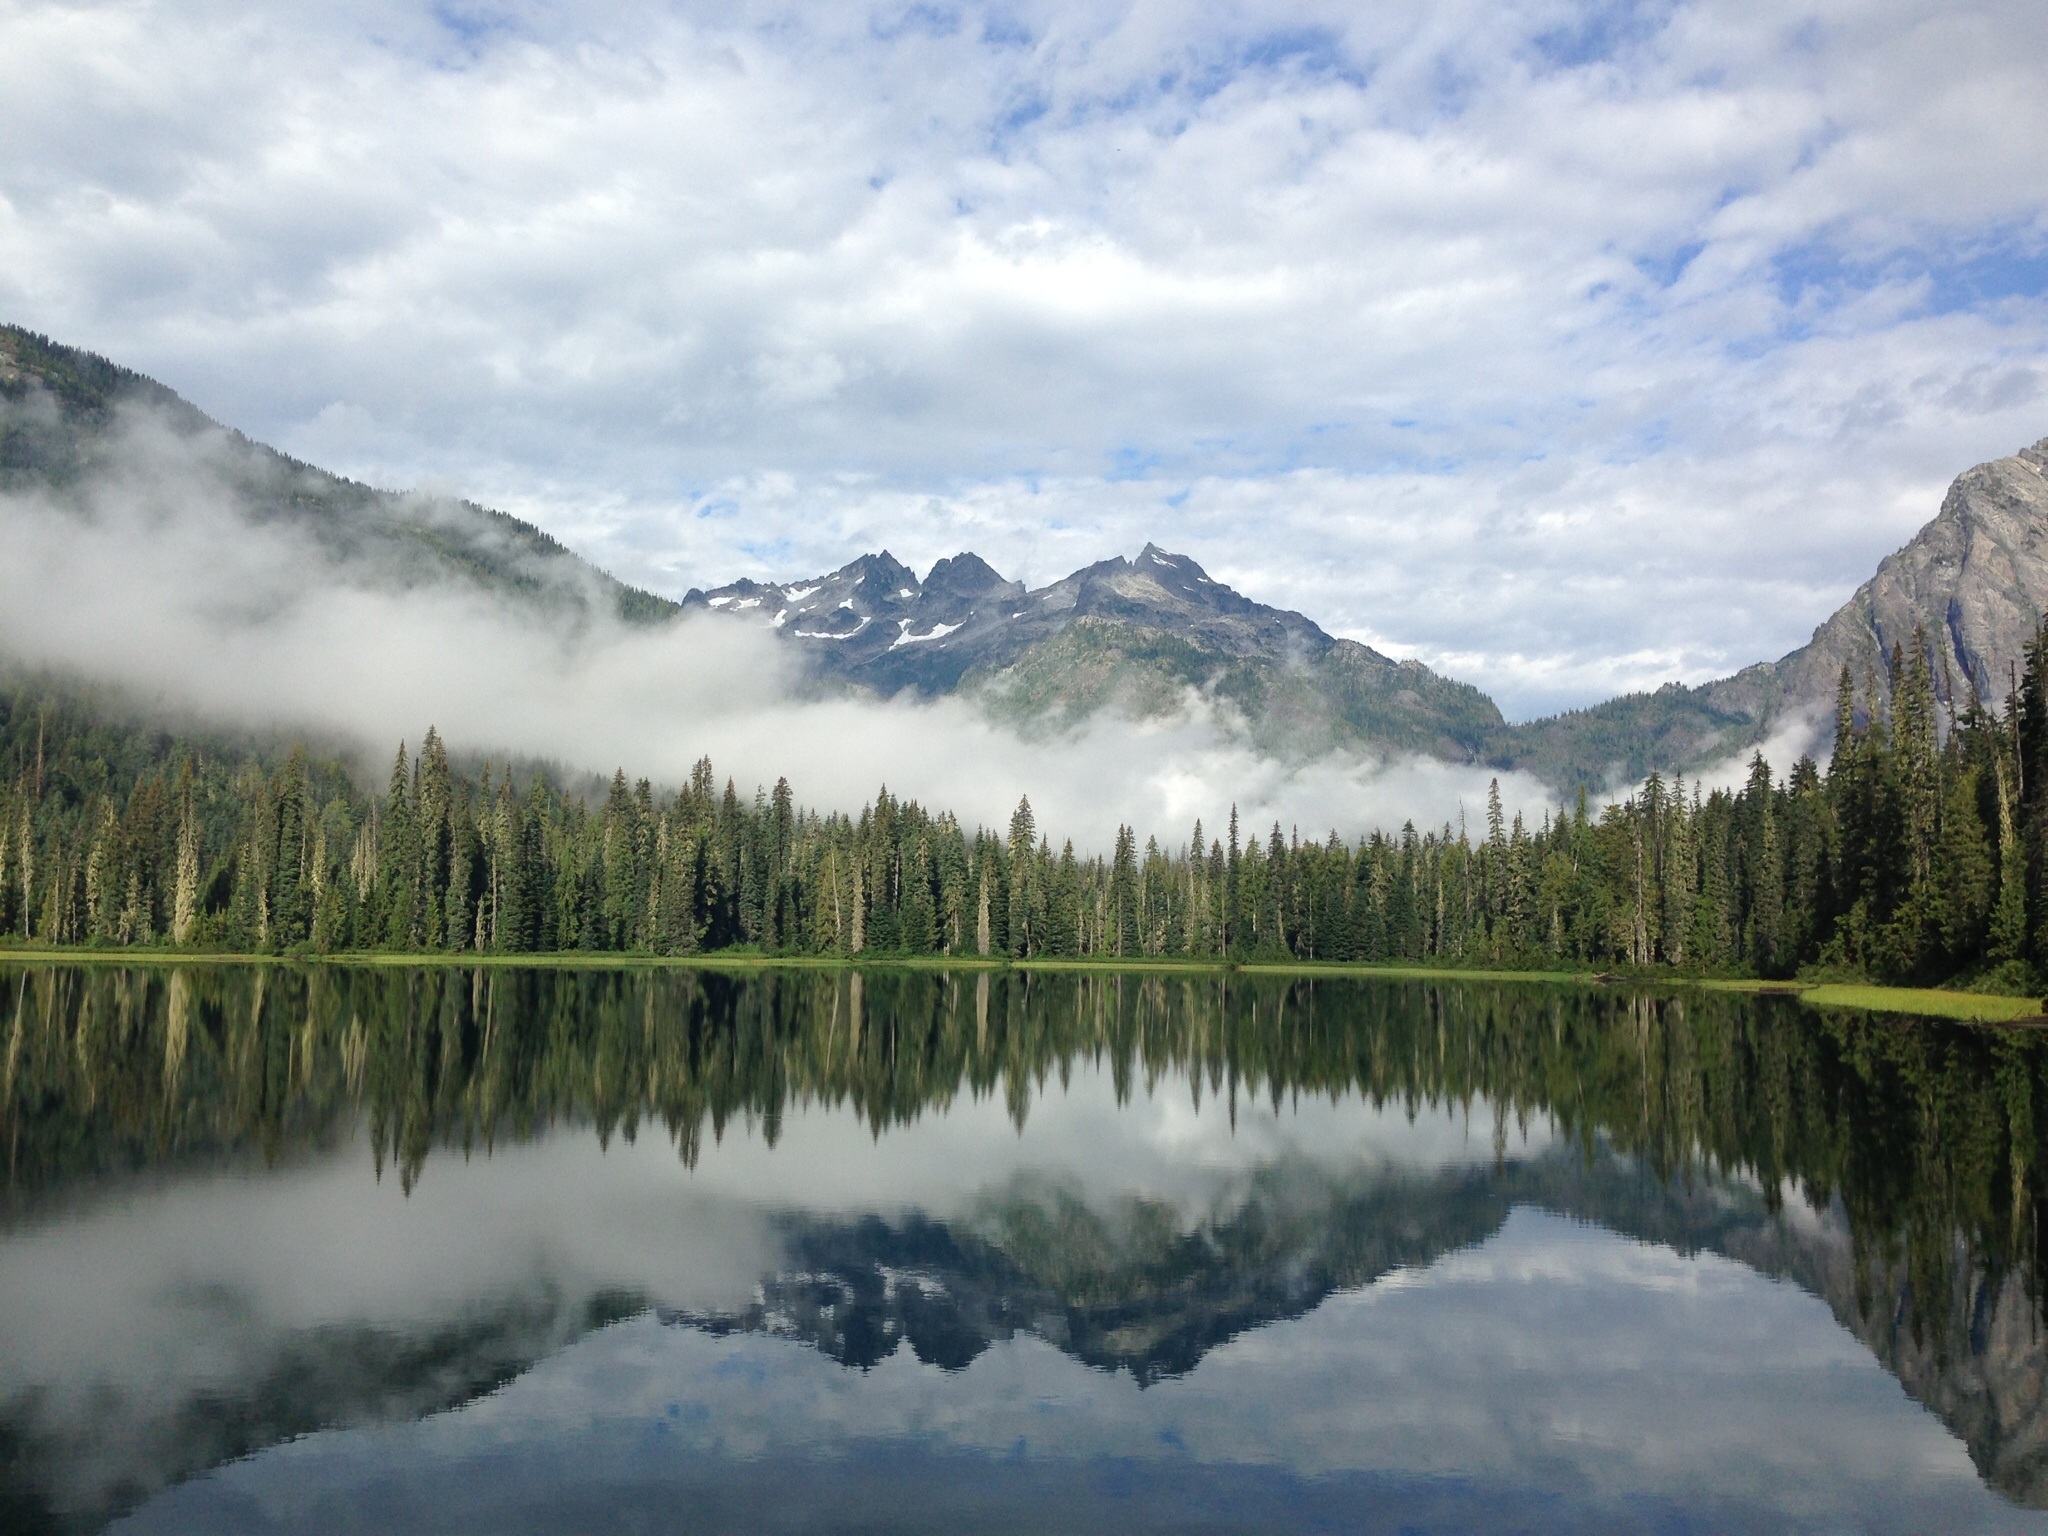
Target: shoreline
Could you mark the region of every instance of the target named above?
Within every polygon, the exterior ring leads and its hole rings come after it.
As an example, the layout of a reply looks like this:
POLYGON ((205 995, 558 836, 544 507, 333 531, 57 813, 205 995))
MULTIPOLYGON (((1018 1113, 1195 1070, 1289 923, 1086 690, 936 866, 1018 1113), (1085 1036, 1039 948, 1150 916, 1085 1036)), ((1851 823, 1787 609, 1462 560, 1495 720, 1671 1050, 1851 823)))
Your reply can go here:
POLYGON ((623 952, 560 952, 517 954, 356 952, 294 956, 229 952, 0 946, 0 965, 126 965, 334 966, 356 968, 450 967, 567 970, 695 970, 720 972, 861 970, 1232 975, 1423 980, 1637 988, 1658 991, 1707 990, 1794 997, 1809 1007, 1850 1009, 1990 1024, 2047 1023, 2041 998, 1856 983, 1810 983, 1734 978, 1624 976, 1592 971, 1476 969, 1331 961, 1052 958, 1023 960, 978 956, 857 957, 753 954, 669 956, 623 952))

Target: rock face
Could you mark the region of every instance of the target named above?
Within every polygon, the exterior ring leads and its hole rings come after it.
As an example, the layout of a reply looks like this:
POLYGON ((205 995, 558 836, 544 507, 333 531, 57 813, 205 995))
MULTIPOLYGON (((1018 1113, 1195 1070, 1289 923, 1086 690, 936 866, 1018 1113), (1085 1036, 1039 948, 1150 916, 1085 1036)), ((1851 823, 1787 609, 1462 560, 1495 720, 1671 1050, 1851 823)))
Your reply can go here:
POLYGON ((1304 615, 1259 604, 1209 577, 1194 560, 1147 545, 1136 558, 1101 561, 1035 592, 1009 581, 971 552, 938 562, 923 580, 886 552, 862 557, 830 575, 779 586, 745 581, 685 596, 684 609, 704 609, 768 622, 799 647, 819 673, 885 694, 970 692, 1003 717, 1072 721, 1114 701, 1151 714, 1178 707, 1192 690, 1239 711, 1266 745, 1303 751, 1355 744, 1470 761, 1504 721, 1489 698, 1416 662, 1397 662, 1355 641, 1333 638, 1304 615))
POLYGON ((1860 687, 1873 678, 1880 700, 1888 696, 1886 660, 1896 645, 1912 651, 1915 627, 1921 627, 1937 660, 1937 687, 1960 704, 1974 691, 1986 704, 2002 704, 2048 602, 2048 438, 2019 453, 1972 468, 1952 483, 1938 515, 1904 547, 1883 561, 1874 576, 1816 631, 1812 642, 1777 663, 1781 710, 1831 708, 1841 667, 1846 664, 1860 687))
POLYGON ((1911 651, 1916 628, 1924 631, 1941 696, 1961 707, 1974 693, 1988 705, 2001 706, 2048 603, 2048 438, 2020 453, 1971 468, 1953 482, 1938 514, 1816 629, 1810 643, 1784 657, 1696 687, 1676 685, 1505 729, 1487 743, 1490 759, 1530 769, 1559 787, 1628 783, 1653 768, 1687 770, 1719 761, 1781 733, 1823 751, 1830 742, 1840 669, 1847 664, 1860 697, 1872 696, 1881 712, 1889 704, 1888 660, 1895 646, 1911 651))

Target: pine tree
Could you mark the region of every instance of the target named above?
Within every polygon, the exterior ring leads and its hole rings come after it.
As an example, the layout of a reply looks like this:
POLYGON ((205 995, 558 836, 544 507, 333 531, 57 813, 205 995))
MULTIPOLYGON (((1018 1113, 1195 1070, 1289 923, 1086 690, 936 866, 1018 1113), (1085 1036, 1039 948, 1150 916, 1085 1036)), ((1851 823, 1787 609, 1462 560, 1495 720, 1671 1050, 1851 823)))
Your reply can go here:
POLYGON ((2004 755, 1994 758, 1998 812, 1998 882, 1996 903, 1990 925, 1988 957, 1994 966, 2015 966, 2024 960, 2027 942, 2026 883, 2024 859, 2004 755))
POLYGON ((179 824, 173 894, 172 939, 181 948, 190 946, 195 938, 198 920, 201 834, 194 801, 194 792, 189 774, 180 792, 179 824))
POLYGON ((413 779, 404 742, 399 744, 384 803, 375 899, 381 920, 381 941, 388 948, 400 950, 412 948, 416 940, 416 877, 420 866, 414 816, 413 779))
POLYGON ((1777 974, 1782 967, 1780 932, 1783 909, 1784 874, 1777 799, 1769 765, 1759 752, 1753 755, 1749 776, 1740 799, 1743 844, 1742 899, 1747 911, 1745 954, 1759 974, 1777 974))
POLYGON ((1242 915, 1241 856, 1237 805, 1232 803, 1228 825, 1226 856, 1222 884, 1223 910, 1220 928, 1220 952, 1226 954, 1236 953, 1245 941, 1245 926, 1242 915))
POLYGON ((1010 900, 1007 926, 1012 957, 1025 958, 1037 952, 1039 936, 1033 926, 1034 909, 1040 899, 1039 880, 1039 862, 1036 855, 1036 822, 1028 798, 1024 796, 1010 820, 1008 853, 1010 880, 1010 900))
POLYGON ((1137 873, 1135 835, 1131 828, 1120 824, 1117 831, 1111 876, 1111 920, 1109 934, 1110 952, 1119 957, 1136 954, 1140 947, 1139 894, 1137 873))
POLYGON ((417 911, 411 930, 414 942, 431 951, 451 947, 447 912, 454 843, 453 798, 448 758, 436 728, 430 725, 423 738, 417 770, 415 809, 416 862, 411 879, 417 911))
POLYGON ((102 798, 98 804, 94 832, 85 865, 86 935, 90 941, 110 942, 114 936, 120 880, 117 820, 111 802, 102 798))
POLYGON ((20 907, 20 931, 24 938, 39 936, 32 923, 37 870, 33 807, 35 802, 24 791, 18 831, 18 868, 21 892, 20 907))
POLYGON ((982 861, 978 869, 975 938, 975 954, 985 956, 990 955, 992 940, 992 904, 991 875, 987 861, 982 861))

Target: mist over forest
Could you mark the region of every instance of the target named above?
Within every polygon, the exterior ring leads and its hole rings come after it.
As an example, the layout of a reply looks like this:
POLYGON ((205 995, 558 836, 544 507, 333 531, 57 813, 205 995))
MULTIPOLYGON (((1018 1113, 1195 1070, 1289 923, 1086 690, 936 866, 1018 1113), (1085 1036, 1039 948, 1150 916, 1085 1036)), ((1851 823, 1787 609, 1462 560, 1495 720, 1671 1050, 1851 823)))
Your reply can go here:
MULTIPOLYGON (((654 624, 621 617, 579 561, 538 557, 504 539, 497 548, 532 591, 407 569, 251 502, 241 442, 136 405, 120 407, 104 449, 75 480, 7 486, 0 496, 0 647, 16 667, 118 688, 132 709, 162 717, 313 735, 371 768, 430 721, 462 756, 544 762, 606 778, 619 767, 674 788, 706 754, 747 791, 785 776, 820 808, 855 810, 881 786, 998 827, 1025 794, 1085 850, 1107 850, 1121 821, 1166 831, 1239 804, 1245 816, 1355 834, 1372 824, 1453 820, 1481 804, 1496 777, 1511 804, 1535 814, 1550 796, 1532 777, 1339 750, 1292 761, 1259 751, 1229 705, 1190 688, 1174 711, 1141 716, 1116 707, 1054 731, 1011 730, 965 699, 873 696, 822 689, 772 633, 701 611, 654 624)), ((476 520, 444 498, 409 496, 400 503, 406 519, 473 530, 476 520)), ((18 416, 49 409, 32 391, 0 405, 18 416)))

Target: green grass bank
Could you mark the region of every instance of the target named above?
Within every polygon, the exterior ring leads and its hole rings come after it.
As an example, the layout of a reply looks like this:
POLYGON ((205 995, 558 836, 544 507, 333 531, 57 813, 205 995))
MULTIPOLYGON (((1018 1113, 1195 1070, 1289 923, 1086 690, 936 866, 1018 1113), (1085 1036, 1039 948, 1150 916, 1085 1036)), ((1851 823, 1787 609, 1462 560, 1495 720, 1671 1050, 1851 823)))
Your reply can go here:
POLYGON ((694 969, 728 974, 777 970, 896 970, 1193 975, 1237 974, 1282 977, 1383 978, 1546 985, 1615 986, 1667 994, 1695 989, 1795 996, 1807 1006, 1880 1012, 1983 1023, 2047 1022, 2040 999, 1961 991, 1848 983, 1645 977, 1562 970, 1496 970, 1361 963, 1088 958, 1016 960, 975 957, 829 957, 731 953, 674 957, 612 953, 565 952, 509 955, 367 952, 301 956, 151 949, 50 948, 0 945, 0 961, 39 965, 321 965, 351 967, 448 966, 572 970, 694 969))

